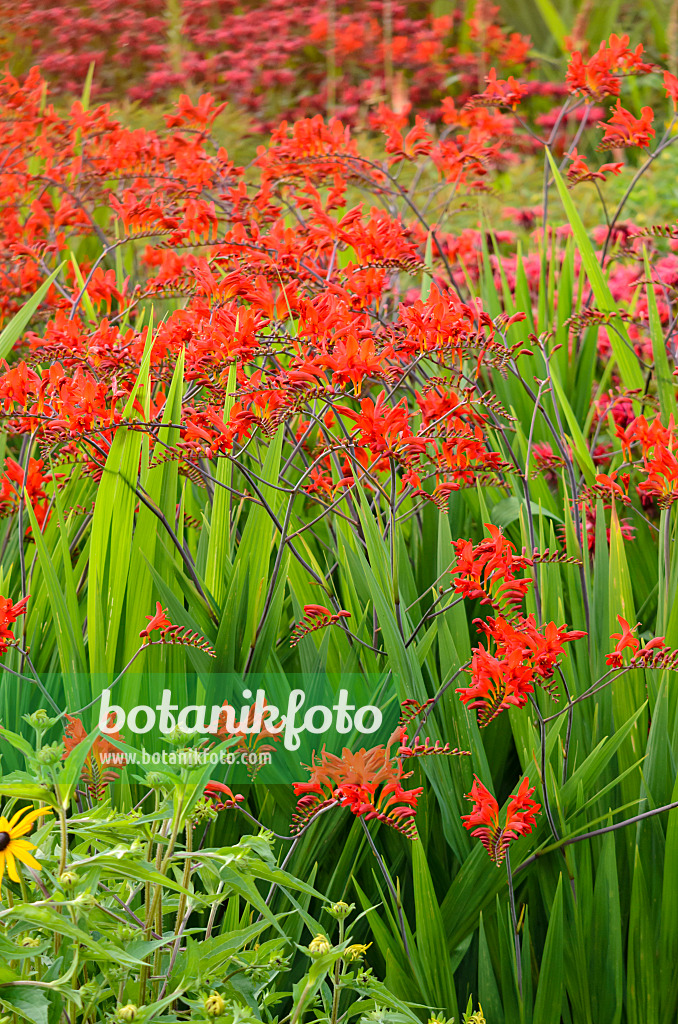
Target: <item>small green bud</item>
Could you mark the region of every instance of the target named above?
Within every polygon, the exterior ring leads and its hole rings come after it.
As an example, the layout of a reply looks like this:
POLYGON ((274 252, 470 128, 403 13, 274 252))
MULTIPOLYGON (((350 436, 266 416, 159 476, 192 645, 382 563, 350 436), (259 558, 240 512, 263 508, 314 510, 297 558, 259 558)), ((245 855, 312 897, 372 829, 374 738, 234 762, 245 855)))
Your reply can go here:
POLYGON ((44 732, 59 720, 56 718, 51 718, 45 710, 41 708, 30 714, 23 715, 23 720, 27 722, 31 727, 40 732, 44 732))
POLYGON ((74 903, 81 906, 86 910, 93 910, 97 908, 98 902, 94 895, 89 892, 85 892, 77 895, 75 898, 74 903))
POLYGON ((201 752, 195 748, 185 746, 177 749, 176 754, 177 760, 179 765, 189 770, 195 769, 203 766, 203 756, 201 752))
POLYGON ((50 766, 58 764, 62 759, 65 750, 64 743, 55 742, 41 747, 36 754, 36 758, 39 763, 46 766, 50 766))
POLYGON ((159 789, 166 785, 166 780, 159 772, 149 772, 146 777, 146 783, 150 789, 159 789))
POLYGON ((197 825, 214 820, 218 817, 218 813, 209 799, 202 797, 195 805, 191 814, 190 820, 193 825, 197 825))
POLYGON ((338 920, 344 920, 355 908, 355 904, 350 904, 350 905, 343 901, 339 901, 325 908, 329 914, 338 920))

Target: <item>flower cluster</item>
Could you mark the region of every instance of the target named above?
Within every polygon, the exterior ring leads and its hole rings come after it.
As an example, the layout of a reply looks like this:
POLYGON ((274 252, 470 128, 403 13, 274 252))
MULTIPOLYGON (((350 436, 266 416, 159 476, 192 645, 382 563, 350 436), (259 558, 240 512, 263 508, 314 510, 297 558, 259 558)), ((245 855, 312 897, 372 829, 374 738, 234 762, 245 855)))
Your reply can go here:
POLYGON ((491 62, 516 70, 527 65, 530 39, 507 31, 498 25, 498 9, 487 2, 479 3, 467 22, 473 48, 456 46, 461 11, 436 17, 422 5, 395 0, 389 6, 391 29, 387 32, 383 0, 337 5, 330 21, 327 8, 306 0, 292 7, 283 0, 248 0, 235 6, 230 0, 185 0, 175 8, 147 0, 130 0, 123 12, 104 0, 81 0, 75 13, 68 4, 31 0, 18 0, 4 23, 15 52, 29 52, 33 61, 41 64, 55 90, 79 95, 91 63, 95 68, 92 91, 100 99, 131 99, 146 104, 163 100, 176 89, 206 88, 244 109, 260 124, 295 113, 297 117, 325 111, 333 101, 342 117, 354 120, 385 97, 396 106, 431 106, 452 71, 467 94, 472 91, 480 68, 491 62), (335 70, 328 81, 327 59, 330 52, 335 70))
POLYGON ((475 802, 472 811, 467 815, 462 816, 464 827, 471 831, 472 835, 479 838, 491 859, 498 865, 504 860, 510 842, 531 832, 535 825, 535 820, 541 806, 532 799, 535 789, 529 785, 529 781, 527 777, 522 780, 517 793, 509 799, 504 824, 500 824, 499 815, 499 806, 495 798, 476 776, 467 798, 475 802))
POLYGON ((418 838, 414 819, 422 787, 406 789, 402 783, 413 774, 404 770, 402 760, 427 755, 462 755, 470 752, 450 748, 449 744, 431 744, 427 738, 423 743, 408 737, 408 725, 428 707, 410 700, 404 703, 401 723, 386 744, 353 752, 346 747, 340 755, 329 753, 325 748, 307 769, 310 776, 308 781, 295 784, 294 789, 299 800, 293 822, 293 829, 299 832, 319 811, 334 805, 347 808, 355 815, 368 820, 379 820, 412 839, 418 838))

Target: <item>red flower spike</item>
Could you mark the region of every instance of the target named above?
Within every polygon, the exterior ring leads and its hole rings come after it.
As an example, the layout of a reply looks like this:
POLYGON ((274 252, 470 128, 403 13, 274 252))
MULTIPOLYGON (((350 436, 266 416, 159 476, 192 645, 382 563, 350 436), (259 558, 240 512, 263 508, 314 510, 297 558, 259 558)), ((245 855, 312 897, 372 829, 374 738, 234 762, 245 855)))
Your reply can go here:
POLYGON ((350 617, 350 613, 344 609, 335 613, 323 606, 317 605, 305 605, 304 610, 304 618, 293 630, 290 637, 290 647, 296 646, 302 638, 315 631, 321 629, 350 617))
MULTIPOLYGON (((93 742, 82 769, 81 777, 87 788, 92 800, 96 802, 104 799, 107 785, 118 778, 118 772, 109 767, 110 763, 123 768, 127 763, 125 754, 103 737, 99 736, 93 742)), ((81 719, 66 714, 67 725, 64 734, 64 760, 77 745, 88 738, 81 719)), ((118 732, 108 733, 111 738, 122 741, 124 737, 118 732)))
POLYGON ((156 603, 156 613, 152 616, 146 616, 149 620, 147 627, 141 631, 139 635, 144 644, 153 643, 160 643, 176 645, 192 646, 203 651, 211 657, 217 656, 214 649, 204 636, 193 631, 190 628, 172 624, 166 616, 166 611, 162 607, 161 602, 156 603), (153 631, 160 631, 160 639, 155 641, 150 640, 153 631))
POLYGON ((0 596, 0 656, 4 655, 10 646, 13 646, 18 642, 12 632, 8 627, 17 621, 18 617, 25 614, 30 595, 15 603, 11 599, 0 596))
POLYGON ((517 794, 511 797, 507 809, 505 824, 501 826, 499 822, 499 809, 496 799, 475 775, 471 792, 465 797, 475 802, 472 811, 467 815, 461 816, 464 827, 470 831, 472 835, 479 838, 491 859, 498 865, 503 862, 510 842, 521 836, 529 834, 534 828, 536 816, 542 808, 531 798, 535 791, 534 787, 530 788, 527 776, 522 780, 517 794))
POLYGON ((204 794, 211 802, 215 810, 220 811, 224 809, 231 809, 244 802, 245 797, 241 794, 234 794, 229 786, 219 782, 213 781, 209 781, 205 787, 204 794))
MULTIPOLYGON (((306 766, 310 776, 308 781, 295 783, 295 793, 299 798, 292 824, 293 831, 300 831, 312 817, 322 809, 335 803, 368 820, 376 819, 401 832, 412 840, 418 838, 414 818, 422 788, 406 790, 401 783, 413 773, 403 771, 402 758, 436 754, 468 754, 468 751, 450 750, 449 744, 409 742, 406 728, 400 724, 386 744, 353 752, 345 748, 340 756, 328 753, 324 747, 319 758, 314 753, 312 765, 306 766), (397 752, 392 754, 392 747, 397 744, 397 752)), ((431 703, 420 705, 411 700, 403 702, 404 715, 410 719, 431 703)))

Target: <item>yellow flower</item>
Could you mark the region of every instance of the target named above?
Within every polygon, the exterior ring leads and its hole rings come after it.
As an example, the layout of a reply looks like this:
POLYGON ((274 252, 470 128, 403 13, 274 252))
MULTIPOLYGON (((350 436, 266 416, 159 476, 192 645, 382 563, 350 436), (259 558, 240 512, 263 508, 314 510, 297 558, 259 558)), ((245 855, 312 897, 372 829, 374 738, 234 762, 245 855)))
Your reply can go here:
POLYGON ((32 810, 21 820, 28 807, 24 807, 15 813, 9 821, 5 816, 0 816, 0 885, 3 879, 6 863, 8 876, 13 882, 20 882, 16 867, 17 860, 36 870, 40 870, 40 865, 29 851, 35 849, 35 845, 22 837, 31 830, 32 825, 38 817, 52 812, 50 808, 43 808, 36 810, 32 810))
POLYGON ((361 958, 372 944, 371 942, 366 945, 362 944, 355 944, 348 946, 344 952, 343 957, 346 960, 350 962, 355 961, 361 958))
POLYGON ((317 956, 323 955, 328 953, 331 951, 332 947, 325 935, 319 932, 311 941, 308 948, 310 953, 317 956))

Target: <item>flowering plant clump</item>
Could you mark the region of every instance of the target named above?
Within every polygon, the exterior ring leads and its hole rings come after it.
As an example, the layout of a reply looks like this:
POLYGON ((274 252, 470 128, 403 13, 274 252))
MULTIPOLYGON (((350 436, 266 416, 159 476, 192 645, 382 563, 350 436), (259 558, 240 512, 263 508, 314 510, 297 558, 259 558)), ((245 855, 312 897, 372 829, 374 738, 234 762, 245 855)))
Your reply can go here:
POLYGON ((43 1024, 202 1020, 418 1024, 423 1009, 439 1021, 501 1020, 505 1023, 676 1020, 674 863, 678 854, 676 765, 678 640, 677 453, 678 206, 673 195, 678 79, 655 60, 670 41, 646 47, 620 32, 587 42, 583 17, 552 40, 564 56, 546 75, 538 54, 483 2, 461 16, 412 2, 289 4, 133 3, 127 13, 83 0, 76 12, 26 0, 11 17, 12 68, 0 77, 0 507, 4 523, 0 559, 0 866, 2 870, 0 1013, 43 1024), (229 142, 233 100, 247 108, 259 132, 248 163, 229 142), (145 102, 167 98, 162 118, 104 104, 121 93, 145 102), (45 68, 16 66, 32 51, 45 68), (59 31, 50 49, 42 20, 59 31))

